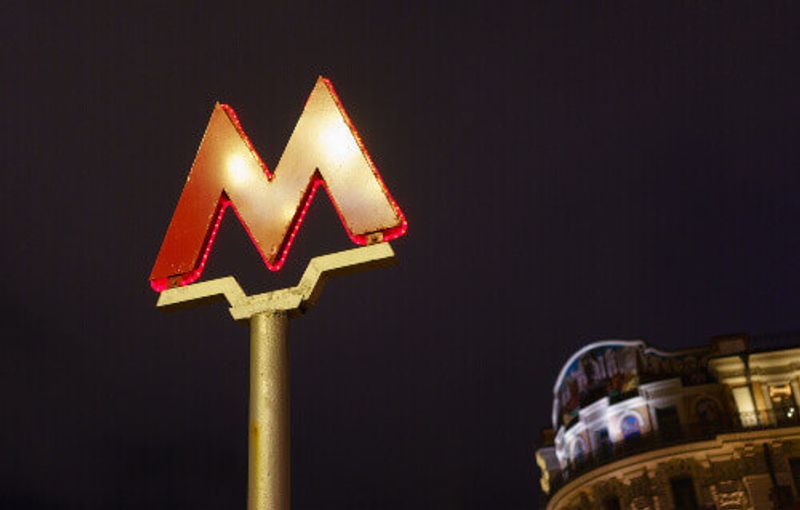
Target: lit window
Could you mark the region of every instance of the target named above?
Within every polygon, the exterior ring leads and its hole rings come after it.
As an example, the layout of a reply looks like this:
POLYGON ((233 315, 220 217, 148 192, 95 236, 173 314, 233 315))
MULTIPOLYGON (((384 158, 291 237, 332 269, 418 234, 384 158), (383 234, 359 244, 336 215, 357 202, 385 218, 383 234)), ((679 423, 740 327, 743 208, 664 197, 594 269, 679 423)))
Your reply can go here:
POLYGON ((641 433, 641 427, 638 418, 634 415, 628 415, 623 417, 620 423, 620 427, 622 434, 625 439, 634 439, 640 437, 641 433))
POLYGON ((798 412, 795 403, 792 393, 792 388, 788 383, 781 385, 773 385, 769 386, 769 394, 774 412, 777 420, 779 424, 786 422, 792 423, 796 421, 798 412))

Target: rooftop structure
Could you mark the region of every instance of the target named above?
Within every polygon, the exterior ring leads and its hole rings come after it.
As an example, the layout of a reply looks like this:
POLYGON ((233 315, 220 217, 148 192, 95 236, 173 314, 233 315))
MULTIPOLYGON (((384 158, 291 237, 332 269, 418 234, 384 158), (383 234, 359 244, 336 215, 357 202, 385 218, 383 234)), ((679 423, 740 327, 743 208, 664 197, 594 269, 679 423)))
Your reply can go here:
MULTIPOLYGON (((576 509, 737 509, 800 508, 800 347, 758 352, 749 349, 750 338, 743 334, 713 338, 709 345, 673 353, 654 349, 642 341, 613 340, 591 343, 571 356, 560 371, 553 389, 552 428, 543 430, 543 446, 536 451, 536 459, 541 471, 540 485, 547 495, 547 510, 576 509)), ((800 337, 790 339, 800 346, 800 337)))

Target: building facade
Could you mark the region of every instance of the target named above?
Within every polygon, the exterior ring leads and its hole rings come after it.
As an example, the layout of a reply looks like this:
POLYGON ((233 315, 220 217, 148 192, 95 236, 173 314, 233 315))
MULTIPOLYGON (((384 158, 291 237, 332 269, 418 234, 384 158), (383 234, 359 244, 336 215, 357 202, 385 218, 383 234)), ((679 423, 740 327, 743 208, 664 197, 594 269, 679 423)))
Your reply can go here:
POLYGON ((621 510, 722 509, 727 510, 800 509, 800 347, 759 352, 749 350, 749 337, 737 335, 716 338, 706 347, 675 352, 658 351, 641 341, 607 341, 592 343, 574 354, 563 367, 554 386, 552 427, 543 431, 543 444, 536 452, 536 461, 541 471, 540 484, 547 497, 547 510, 621 510))

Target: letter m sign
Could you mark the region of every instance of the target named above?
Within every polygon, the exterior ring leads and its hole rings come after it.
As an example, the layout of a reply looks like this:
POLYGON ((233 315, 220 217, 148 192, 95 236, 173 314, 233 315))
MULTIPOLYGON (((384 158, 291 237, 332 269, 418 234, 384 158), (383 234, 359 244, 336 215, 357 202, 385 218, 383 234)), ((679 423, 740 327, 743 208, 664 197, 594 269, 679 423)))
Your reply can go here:
POLYGON ((233 209, 270 270, 280 270, 317 188, 321 185, 328 193, 350 238, 360 245, 393 239, 404 234, 407 226, 404 216, 385 186, 329 81, 319 77, 274 172, 270 173, 252 146, 229 105, 216 104, 150 276, 151 286, 158 291, 190 283, 200 277, 222 217, 229 206, 233 209))

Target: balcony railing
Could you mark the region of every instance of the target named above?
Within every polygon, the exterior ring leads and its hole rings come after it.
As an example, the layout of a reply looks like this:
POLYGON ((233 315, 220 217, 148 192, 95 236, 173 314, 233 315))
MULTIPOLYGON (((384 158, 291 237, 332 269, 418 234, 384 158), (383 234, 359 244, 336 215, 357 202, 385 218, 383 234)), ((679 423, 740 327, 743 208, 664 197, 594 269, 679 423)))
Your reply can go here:
POLYGON ((558 489, 571 480, 595 468, 626 457, 679 444, 712 439, 720 434, 792 426, 800 426, 800 417, 797 412, 760 411, 756 412, 741 413, 732 417, 727 416, 721 421, 710 423, 693 423, 683 424, 679 427, 666 427, 648 434, 629 438, 622 442, 601 446, 595 451, 576 460, 552 477, 550 495, 554 494, 558 489))

